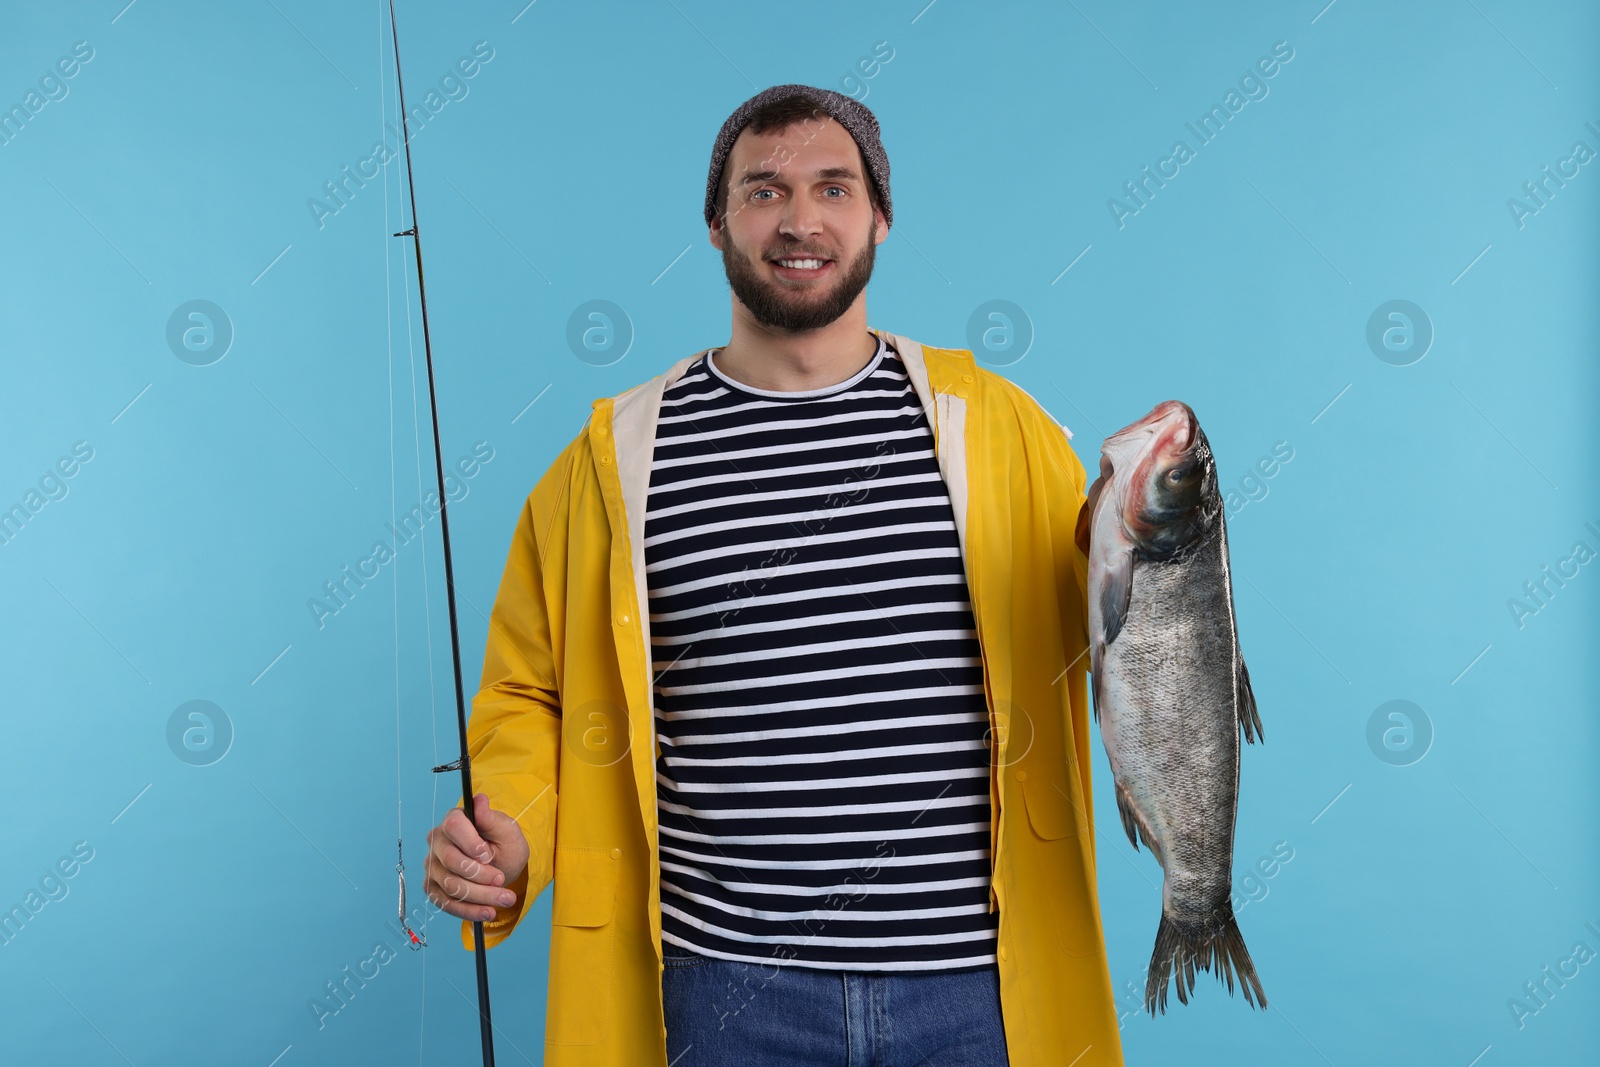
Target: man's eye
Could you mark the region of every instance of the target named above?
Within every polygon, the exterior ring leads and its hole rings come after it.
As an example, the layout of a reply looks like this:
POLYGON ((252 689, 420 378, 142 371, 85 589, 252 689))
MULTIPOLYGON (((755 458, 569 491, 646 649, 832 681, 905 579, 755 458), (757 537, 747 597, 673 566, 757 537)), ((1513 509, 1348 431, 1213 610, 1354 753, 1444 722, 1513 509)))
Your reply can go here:
POLYGON ((834 186, 835 187, 830 187, 824 192, 831 193, 838 193, 842 195, 846 193, 846 191, 840 187, 834 186))
POLYGON ((769 193, 776 195, 775 191, 770 189, 758 189, 752 195, 752 199, 761 199, 763 194, 769 193))

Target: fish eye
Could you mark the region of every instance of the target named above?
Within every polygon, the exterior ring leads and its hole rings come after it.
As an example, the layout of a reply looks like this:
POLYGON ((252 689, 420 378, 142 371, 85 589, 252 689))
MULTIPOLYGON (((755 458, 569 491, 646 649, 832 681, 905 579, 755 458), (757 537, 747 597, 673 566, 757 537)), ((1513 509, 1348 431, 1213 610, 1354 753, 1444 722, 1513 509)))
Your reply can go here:
POLYGON ((1181 468, 1173 468, 1167 475, 1168 480, 1173 483, 1178 483, 1182 481, 1185 475, 1185 471, 1181 468))

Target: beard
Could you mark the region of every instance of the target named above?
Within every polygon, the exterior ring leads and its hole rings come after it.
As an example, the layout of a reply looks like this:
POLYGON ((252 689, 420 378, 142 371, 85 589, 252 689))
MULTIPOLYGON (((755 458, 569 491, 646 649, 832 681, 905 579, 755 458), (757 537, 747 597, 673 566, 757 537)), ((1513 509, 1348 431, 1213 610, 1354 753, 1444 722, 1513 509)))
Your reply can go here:
POLYGON ((726 276, 733 293, 759 323, 769 328, 789 332, 802 332, 821 328, 835 321, 847 311, 867 285, 875 264, 874 220, 863 249, 851 262, 831 290, 815 296, 808 291, 792 292, 782 285, 769 283, 746 255, 735 247, 730 235, 725 238, 722 255, 726 276))

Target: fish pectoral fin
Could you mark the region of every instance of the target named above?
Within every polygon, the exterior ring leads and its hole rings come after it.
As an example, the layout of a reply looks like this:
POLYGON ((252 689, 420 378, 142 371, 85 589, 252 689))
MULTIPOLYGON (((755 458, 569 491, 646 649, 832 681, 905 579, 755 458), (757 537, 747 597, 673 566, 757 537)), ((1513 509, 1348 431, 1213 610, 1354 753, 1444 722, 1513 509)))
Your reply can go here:
POLYGON ((1101 621, 1103 632, 1101 638, 1107 646, 1114 641, 1125 623, 1130 603, 1133 580, 1134 552, 1130 550, 1106 565, 1100 600, 1101 621))
POLYGON ((1238 717, 1245 741, 1250 744, 1265 738, 1247 668, 1241 655, 1237 660, 1238 705, 1238 717))
POLYGON ((1105 642, 1097 637, 1091 642, 1091 665, 1092 715, 1096 723, 1100 723, 1100 713, 1102 701, 1101 679, 1105 642))

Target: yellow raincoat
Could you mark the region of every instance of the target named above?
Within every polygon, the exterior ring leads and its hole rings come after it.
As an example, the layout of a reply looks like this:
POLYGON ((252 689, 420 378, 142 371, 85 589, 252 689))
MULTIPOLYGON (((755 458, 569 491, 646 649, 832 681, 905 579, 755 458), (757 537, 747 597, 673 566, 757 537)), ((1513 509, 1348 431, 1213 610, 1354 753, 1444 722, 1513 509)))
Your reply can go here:
MULTIPOLYGON (((492 614, 480 690, 473 700, 468 746, 476 789, 517 820, 532 847, 528 873, 512 886, 520 900, 484 926, 490 948, 509 936, 532 900, 554 881, 544 1062, 552 1067, 637 1067, 668 1064, 663 1012, 654 717, 643 523, 661 393, 703 353, 694 353, 643 384, 592 404, 592 415, 535 486, 522 509, 492 614)), ((976 364, 969 351, 934 348, 885 332, 901 357, 934 428, 938 464, 950 494, 980 644, 991 720, 992 906, 999 908, 998 965, 1004 1026, 1012 1067, 1105 1067, 1123 1062, 1096 894, 1086 679, 1087 562, 1074 543, 1075 522, 1085 498, 1085 472, 1064 431, 1022 388, 976 364)))

